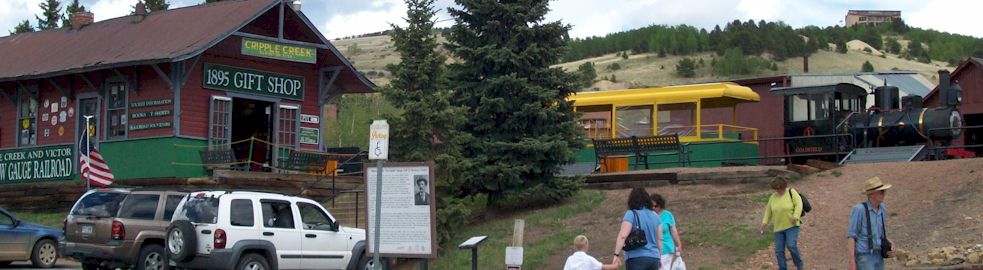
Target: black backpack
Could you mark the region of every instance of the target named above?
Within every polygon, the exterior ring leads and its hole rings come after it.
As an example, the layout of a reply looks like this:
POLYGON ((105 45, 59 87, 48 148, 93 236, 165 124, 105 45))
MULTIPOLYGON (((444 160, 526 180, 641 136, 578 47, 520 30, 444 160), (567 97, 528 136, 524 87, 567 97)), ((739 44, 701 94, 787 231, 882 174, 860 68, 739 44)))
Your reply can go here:
MULTIPOLYGON (((795 190, 790 188, 790 191, 793 192, 797 193, 800 197, 802 202, 802 209, 801 216, 806 216, 804 215, 812 210, 812 209, 811 205, 807 199, 805 195, 795 190)), ((793 208, 794 206, 794 198, 793 198, 790 193, 790 199, 791 199, 793 203, 793 208)))

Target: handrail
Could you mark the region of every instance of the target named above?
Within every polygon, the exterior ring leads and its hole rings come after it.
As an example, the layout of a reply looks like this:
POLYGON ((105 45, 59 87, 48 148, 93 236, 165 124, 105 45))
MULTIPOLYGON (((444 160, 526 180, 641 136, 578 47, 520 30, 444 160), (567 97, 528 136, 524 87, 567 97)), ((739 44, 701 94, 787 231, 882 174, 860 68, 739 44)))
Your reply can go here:
POLYGON ((851 111, 850 114, 849 114, 835 126, 834 131, 838 131, 843 124, 847 123, 850 118, 851 117, 855 114, 859 114, 856 112, 851 111))

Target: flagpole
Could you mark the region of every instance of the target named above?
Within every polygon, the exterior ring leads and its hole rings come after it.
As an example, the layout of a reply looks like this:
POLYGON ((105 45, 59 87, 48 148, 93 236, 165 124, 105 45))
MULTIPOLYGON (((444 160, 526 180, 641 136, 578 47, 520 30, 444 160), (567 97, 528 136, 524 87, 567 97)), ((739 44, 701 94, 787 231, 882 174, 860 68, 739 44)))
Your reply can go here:
POLYGON ((91 148, 89 147, 91 144, 91 140, 89 128, 90 128, 90 120, 94 115, 87 115, 83 117, 86 119, 86 124, 84 128, 84 131, 86 139, 86 145, 84 146, 86 149, 86 156, 85 154, 86 162, 86 172, 84 181, 86 182, 86 189, 87 191, 91 189, 90 185, 91 183, 90 174, 91 176, 91 158, 90 160, 91 152, 91 148))

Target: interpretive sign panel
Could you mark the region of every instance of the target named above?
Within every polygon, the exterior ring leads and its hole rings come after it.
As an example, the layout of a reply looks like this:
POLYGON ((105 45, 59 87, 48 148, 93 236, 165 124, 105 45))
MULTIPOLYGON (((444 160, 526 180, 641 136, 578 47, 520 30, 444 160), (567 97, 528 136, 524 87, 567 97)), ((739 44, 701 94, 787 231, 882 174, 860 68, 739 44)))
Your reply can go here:
POLYGON ((204 67, 204 77, 202 81, 204 88, 239 92, 257 95, 261 95, 299 100, 303 100, 304 88, 304 77, 267 72, 221 65, 216 64, 206 63, 204 67))
POLYGON ((300 143, 307 144, 312 144, 316 145, 319 144, 319 129, 315 128, 311 128, 301 127, 300 130, 300 143))
MULTIPOLYGON (((367 235, 374 235, 375 217, 375 209, 381 209, 380 252, 382 257, 416 258, 434 258, 435 236, 435 212, 433 174, 432 165, 427 163, 385 163, 382 172, 382 198, 381 207, 377 208, 375 203, 376 185, 378 176, 376 167, 366 167, 367 207, 368 226, 369 230, 367 235)), ((367 246, 368 252, 374 252, 374 242, 371 236, 367 246)))
POLYGON ((9 150, 5 151, 0 151, 0 184, 23 183, 27 183, 62 180, 70 180, 74 171, 75 162, 73 160, 75 153, 73 145, 58 145, 51 146, 9 150))

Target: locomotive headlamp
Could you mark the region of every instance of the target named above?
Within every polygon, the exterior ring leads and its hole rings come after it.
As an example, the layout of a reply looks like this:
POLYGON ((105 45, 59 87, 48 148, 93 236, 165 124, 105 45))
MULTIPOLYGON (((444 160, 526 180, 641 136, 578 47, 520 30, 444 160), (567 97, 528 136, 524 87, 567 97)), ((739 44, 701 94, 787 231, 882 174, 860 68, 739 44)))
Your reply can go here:
POLYGON ((957 80, 951 86, 948 94, 947 101, 947 105, 952 106, 960 105, 962 101, 963 95, 963 91, 957 80))

